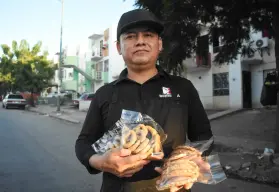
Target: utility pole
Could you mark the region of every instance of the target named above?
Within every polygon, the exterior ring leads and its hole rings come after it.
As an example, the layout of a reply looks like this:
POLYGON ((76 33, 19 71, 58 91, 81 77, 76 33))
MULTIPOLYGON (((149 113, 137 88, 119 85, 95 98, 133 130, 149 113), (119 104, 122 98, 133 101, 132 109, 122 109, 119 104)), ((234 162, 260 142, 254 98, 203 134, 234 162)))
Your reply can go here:
POLYGON ((60 94, 62 85, 63 77, 62 73, 63 57, 62 42, 63 28, 63 24, 64 8, 64 0, 60 0, 61 2, 61 25, 60 42, 60 52, 59 56, 60 54, 59 61, 59 69, 58 67, 59 72, 58 73, 59 77, 59 81, 60 81, 58 86, 58 90, 57 105, 57 112, 60 112, 60 99, 61 101, 60 94))

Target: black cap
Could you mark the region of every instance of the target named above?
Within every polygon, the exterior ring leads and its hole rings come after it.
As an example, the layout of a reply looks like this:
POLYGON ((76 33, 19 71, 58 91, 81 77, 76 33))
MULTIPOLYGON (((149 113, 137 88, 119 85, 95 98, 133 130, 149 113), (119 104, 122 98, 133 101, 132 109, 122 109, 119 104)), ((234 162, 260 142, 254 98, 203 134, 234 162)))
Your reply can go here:
POLYGON ((137 9, 125 13, 122 15, 118 23, 117 32, 117 40, 121 39, 120 38, 120 35, 132 28, 140 26, 143 27, 147 27, 153 30, 159 34, 163 31, 164 27, 163 25, 156 16, 152 13, 146 10, 142 9, 137 9))

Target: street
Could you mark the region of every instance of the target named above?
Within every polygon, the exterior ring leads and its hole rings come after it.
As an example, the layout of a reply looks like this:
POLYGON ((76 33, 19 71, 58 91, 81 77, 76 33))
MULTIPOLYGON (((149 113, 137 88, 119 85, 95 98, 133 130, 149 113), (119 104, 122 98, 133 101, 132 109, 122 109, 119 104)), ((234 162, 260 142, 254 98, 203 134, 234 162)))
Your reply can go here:
POLYGON ((71 191, 88 192, 95 192, 99 188, 100 182, 100 177, 94 177, 88 174, 76 158, 74 150, 74 144, 80 130, 79 126, 52 119, 48 117, 35 114, 19 110, 7 110, 0 108, 0 123, 1 121, 0 138, 1 153, 0 164, 0 192, 45 192, 50 191, 57 192, 71 191))
MULTIPOLYGON (((99 191, 101 180, 100 175, 96 176, 89 175, 85 169, 78 161, 75 155, 74 148, 75 141, 80 131, 81 125, 68 123, 45 116, 25 111, 17 110, 7 110, 0 108, 0 120, 1 124, 0 133, 1 156, 0 161, 0 192, 44 192, 48 191, 59 192, 69 191, 76 192, 95 192, 99 191)), ((250 183, 238 180, 229 179, 224 182, 215 186, 211 186, 199 184, 194 185, 193 190, 195 192, 204 191, 209 192, 213 191, 236 192, 249 191, 258 192, 262 191, 269 192, 274 192, 279 190, 275 188, 266 185, 250 183)), ((215 121, 213 125, 222 124, 222 119, 215 121)))

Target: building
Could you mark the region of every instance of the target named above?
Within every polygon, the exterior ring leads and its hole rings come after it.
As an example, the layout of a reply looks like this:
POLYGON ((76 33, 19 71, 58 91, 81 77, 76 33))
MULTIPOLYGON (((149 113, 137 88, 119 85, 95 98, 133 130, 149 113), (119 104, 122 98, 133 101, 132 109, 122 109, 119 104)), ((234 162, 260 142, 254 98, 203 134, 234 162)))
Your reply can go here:
MULTIPOLYGON (((82 53, 79 46, 73 48, 73 47, 69 48, 68 45, 63 51, 63 65, 61 73, 62 77, 62 82, 61 89, 64 90, 72 90, 77 92, 82 93, 86 91, 84 83, 85 76, 92 79, 89 75, 85 74, 84 69, 85 71, 85 52, 82 53)), ((57 70, 56 69, 54 81, 57 84, 59 84, 59 71, 57 70)), ((54 63, 59 63, 59 53, 57 53, 54 58, 54 63)))
MULTIPOLYGON (((116 40, 117 25, 112 25, 111 27, 102 32, 93 34, 88 38, 88 49, 83 50, 78 46, 74 48, 66 47, 63 54, 64 61, 62 75, 63 81, 61 88, 63 90, 74 90, 80 93, 87 92, 94 92, 102 86, 117 79, 121 71, 125 68, 125 64, 123 60, 121 55, 119 55, 116 46, 116 40)), ((55 74, 54 82, 59 84, 59 74, 58 69, 55 74)), ((59 53, 57 53, 54 58, 54 63, 59 63, 59 53)))
POLYGON ((275 60, 275 56, 274 41, 261 32, 256 32, 251 34, 251 44, 253 49, 256 50, 254 54, 243 57, 239 54, 234 62, 229 64, 217 65, 214 62, 214 57, 218 52, 218 48, 222 45, 219 37, 213 38, 213 44, 209 44, 209 38, 205 27, 200 36, 197 40, 197 44, 199 52, 191 59, 184 59, 183 64, 187 70, 184 74, 194 85, 198 91, 200 97, 203 104, 206 109, 216 109, 239 108, 258 108, 263 106, 260 103, 261 92, 265 77, 269 72, 274 71, 276 67, 275 60))
POLYGON ((89 54, 86 60, 86 73, 91 73, 94 80, 92 87, 94 92, 98 89, 105 84, 113 81, 117 79, 121 71, 125 68, 125 64, 123 60, 121 55, 119 55, 116 47, 117 35, 116 36, 117 29, 117 25, 115 24, 101 33, 97 33, 93 34, 89 37, 89 54))

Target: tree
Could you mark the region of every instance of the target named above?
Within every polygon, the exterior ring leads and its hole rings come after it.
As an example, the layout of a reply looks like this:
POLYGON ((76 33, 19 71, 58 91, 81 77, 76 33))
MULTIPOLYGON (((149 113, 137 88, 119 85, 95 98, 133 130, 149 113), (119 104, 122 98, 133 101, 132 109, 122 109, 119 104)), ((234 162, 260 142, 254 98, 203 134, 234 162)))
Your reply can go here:
MULTIPOLYGON (((276 69, 279 70, 279 11, 279 2, 276 0, 203 0, 136 0, 135 5, 140 8, 148 9, 160 18, 164 22, 165 30, 162 35, 164 42, 164 49, 160 57, 160 63, 167 71, 171 71, 178 73, 182 66, 182 61, 187 57, 191 57, 196 50, 195 40, 200 34, 201 24, 209 24, 210 41, 213 42, 213 34, 217 34, 221 36, 224 45, 220 48, 219 52, 214 59, 216 64, 230 63, 241 53, 246 54, 250 52, 249 46, 244 46, 246 42, 250 40, 250 34, 252 29, 258 31, 267 30, 270 36, 275 39, 275 46, 276 69)), ((276 149, 279 150, 279 140, 276 138, 276 149)), ((279 110, 277 110, 277 122, 279 122, 279 110)), ((277 124, 277 137, 279 136, 279 125, 277 124)), ((278 106, 278 99, 277 100, 277 108, 278 106)))
POLYGON ((31 48, 30 47, 26 40, 22 40, 19 46, 16 41, 12 41, 12 49, 7 45, 1 45, 3 52, 0 65, 1 69, 1 73, 3 76, 3 81, 12 86, 13 90, 24 91, 31 91, 31 105, 34 105, 33 93, 42 91, 45 87, 46 89, 50 83, 50 81, 53 77, 55 72, 53 63, 47 59, 48 53, 46 52, 41 53, 41 48, 42 44, 40 41, 31 48))

